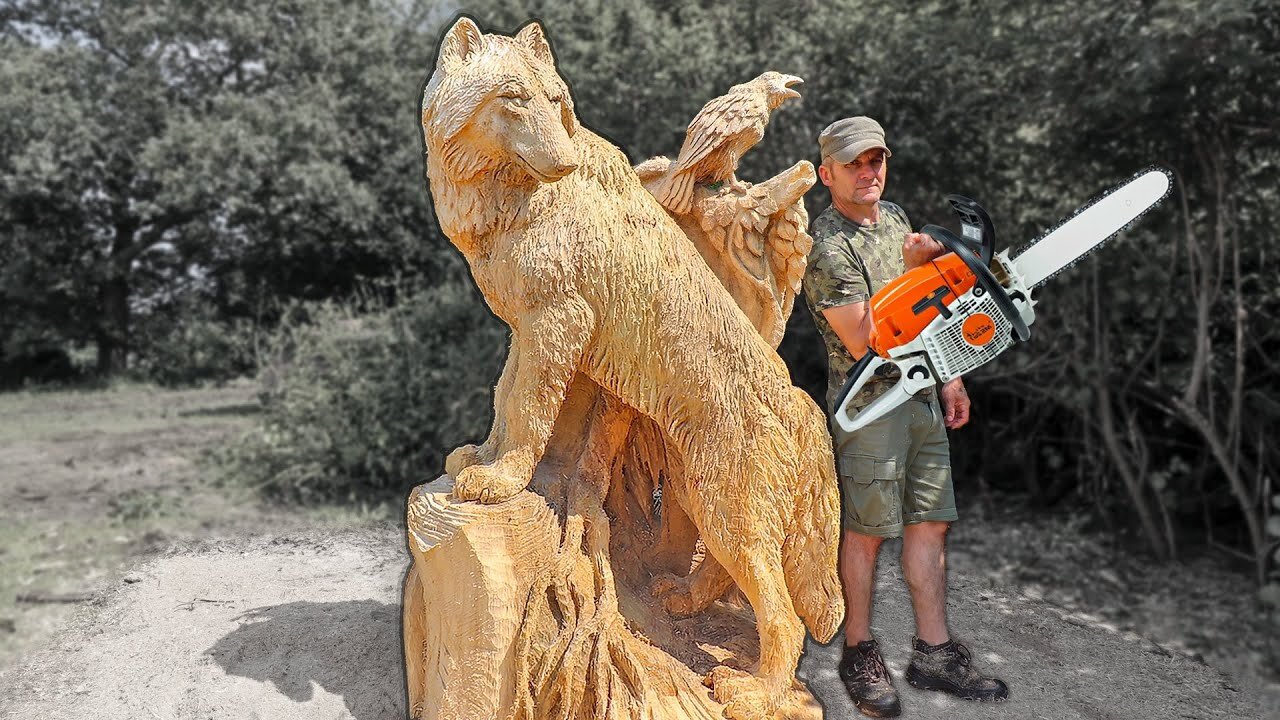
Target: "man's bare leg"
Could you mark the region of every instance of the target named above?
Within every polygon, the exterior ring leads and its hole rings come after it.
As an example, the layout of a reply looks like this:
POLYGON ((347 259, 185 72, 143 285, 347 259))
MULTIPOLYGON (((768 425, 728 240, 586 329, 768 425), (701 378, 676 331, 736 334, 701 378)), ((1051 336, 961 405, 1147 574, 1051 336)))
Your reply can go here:
POLYGON ((857 709, 864 715, 872 717, 897 717, 901 711, 900 702, 870 629, 871 608, 874 591, 876 561, 883 538, 845 530, 840 553, 840 572, 846 603, 846 643, 838 668, 838 673, 857 709))
POLYGON ((846 646, 854 646, 863 641, 871 639, 870 625, 872 600, 877 556, 883 538, 845 530, 840 553, 840 573, 846 604, 846 622, 845 626, 846 646))
POLYGON ((961 644, 950 639, 946 623, 945 601, 946 585, 945 556, 945 537, 949 526, 948 522, 932 521, 905 526, 902 560, 905 576, 911 592, 917 627, 917 641, 913 643, 912 660, 906 671, 906 680, 916 688, 942 691, 969 700, 1002 700, 1008 697, 1008 688, 1000 679, 983 675, 972 663, 969 651, 961 644))
POLYGON ((931 645, 943 644, 950 639, 946 619, 945 599, 946 591, 945 539, 949 526, 949 522, 930 521, 905 525, 904 530, 902 564, 904 575, 911 594, 917 629, 917 637, 931 645))

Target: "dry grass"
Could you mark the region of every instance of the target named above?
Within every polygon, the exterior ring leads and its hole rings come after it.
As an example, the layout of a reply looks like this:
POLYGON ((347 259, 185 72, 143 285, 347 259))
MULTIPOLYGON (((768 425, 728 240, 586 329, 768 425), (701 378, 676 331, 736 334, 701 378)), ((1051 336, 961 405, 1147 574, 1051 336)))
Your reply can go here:
POLYGON ((76 603, 18 603, 18 595, 94 593, 120 582, 123 570, 143 555, 192 539, 248 535, 307 527, 325 529, 390 523, 393 513, 384 508, 286 508, 263 505, 248 488, 213 480, 213 473, 199 461, 204 452, 251 430, 258 408, 255 384, 245 381, 218 388, 166 390, 144 385, 118 384, 104 390, 29 391, 0 394, 0 672, 49 637, 77 607, 76 603))

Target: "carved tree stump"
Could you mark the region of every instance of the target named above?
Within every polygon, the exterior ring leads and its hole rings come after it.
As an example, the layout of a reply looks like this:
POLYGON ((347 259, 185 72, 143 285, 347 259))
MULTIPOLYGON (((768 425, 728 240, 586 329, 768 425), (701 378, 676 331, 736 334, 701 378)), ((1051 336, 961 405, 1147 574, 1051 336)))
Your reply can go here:
MULTIPOLYGON (((594 493, 571 494, 588 486, 563 479, 545 490, 560 490, 568 514, 531 490, 497 505, 453 502, 448 495, 453 480, 446 476, 415 489, 410 496, 408 538, 413 561, 404 585, 403 614, 410 711, 413 720, 436 720, 577 718, 599 720, 717 719, 724 710, 703 684, 703 676, 720 663, 749 668, 758 650, 751 610, 723 604, 696 618, 672 620, 644 589, 615 582, 608 568, 608 524, 594 493)), ((775 717, 784 720, 820 720, 822 710, 799 683, 789 703, 775 717)))

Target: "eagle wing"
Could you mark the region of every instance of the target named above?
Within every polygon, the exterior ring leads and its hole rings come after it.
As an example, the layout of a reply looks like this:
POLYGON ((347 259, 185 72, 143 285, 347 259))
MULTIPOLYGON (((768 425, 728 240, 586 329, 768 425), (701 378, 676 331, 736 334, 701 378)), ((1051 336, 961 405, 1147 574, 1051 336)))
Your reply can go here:
MULTIPOLYGON (((753 88, 749 90, 732 92, 709 101, 692 121, 687 130, 685 139, 675 165, 671 170, 673 174, 687 171, 694 168, 713 153, 746 131, 754 130, 756 135, 761 136, 770 115, 764 92, 753 88)), ((749 149, 749 145, 739 150, 739 155, 749 149)))
POLYGON ((669 210, 678 215, 688 214, 693 196, 694 184, 699 181, 717 182, 729 179, 736 168, 737 159, 761 139, 770 114, 764 91, 748 87, 738 89, 708 102, 689 125, 684 143, 676 160, 670 167, 664 180, 656 185, 655 197, 669 210))

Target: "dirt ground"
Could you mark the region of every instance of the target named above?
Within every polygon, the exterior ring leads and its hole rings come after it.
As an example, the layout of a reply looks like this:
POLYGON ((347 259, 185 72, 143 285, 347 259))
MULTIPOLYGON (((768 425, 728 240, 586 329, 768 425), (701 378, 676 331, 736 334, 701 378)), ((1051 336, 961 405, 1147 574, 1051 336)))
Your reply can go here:
POLYGON ((189 540, 239 536, 309 527, 328 529, 374 524, 388 520, 394 513, 370 508, 275 509, 259 502, 250 488, 220 482, 201 459, 202 454, 251 430, 258 409, 256 384, 244 381, 218 388, 166 390, 144 385, 121 384, 104 390, 71 390, 0 393, 0 673, 47 640, 81 604, 74 601, 111 585, 138 559, 189 540))
MULTIPOLYGON (((255 386, 243 382, 226 388, 172 391, 130 385, 97 392, 12 393, 0 395, 0 694, 12 717, 206 718, 353 717, 363 720, 403 715, 403 678, 399 655, 398 587, 406 564, 398 514, 383 508, 270 508, 256 501, 251 489, 216 481, 198 459, 203 452, 253 429, 255 386)), ((1280 717, 1277 628, 1259 612, 1248 575, 1220 557, 1203 555, 1170 567, 1154 567, 1083 529, 1077 517, 974 502, 963 508, 950 545, 952 627, 987 667, 1006 676, 1018 701, 974 717, 1280 717)), ((910 612, 891 544, 882 557, 876 623, 891 668, 905 666, 910 612)), ((837 649, 814 646, 802 666, 816 694, 829 700, 828 717, 847 717, 831 669, 837 649)), ((969 712, 940 698, 904 694, 904 703, 938 717, 969 712)))
MULTIPOLYGON (((317 536, 275 536, 198 543, 146 561, 100 599, 77 613, 55 639, 0 682, 0 696, 8 699, 6 717, 58 720, 91 717, 188 720, 280 719, 379 720, 404 717, 406 704, 399 619, 399 589, 409 560, 403 537, 394 527, 317 536)), ((953 631, 973 643, 976 660, 1011 685, 1011 700, 995 705, 967 703, 898 683, 908 717, 958 720, 1000 719, 1097 720, 1108 718, 1266 718, 1256 697, 1234 686, 1216 670, 1138 636, 1057 612, 1043 601, 1005 594, 962 579, 951 584, 953 631)), ((857 717, 835 673, 838 641, 827 647, 810 645, 800 671, 830 718, 857 717)), ((904 643, 910 631, 911 606, 900 599, 878 603, 873 628, 886 641, 885 654, 891 672, 900 677, 908 659, 904 643)), ((901 574, 886 565, 879 574, 883 587, 901 586, 901 574)))

